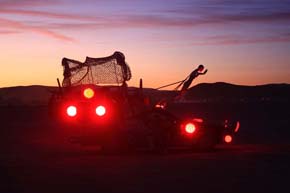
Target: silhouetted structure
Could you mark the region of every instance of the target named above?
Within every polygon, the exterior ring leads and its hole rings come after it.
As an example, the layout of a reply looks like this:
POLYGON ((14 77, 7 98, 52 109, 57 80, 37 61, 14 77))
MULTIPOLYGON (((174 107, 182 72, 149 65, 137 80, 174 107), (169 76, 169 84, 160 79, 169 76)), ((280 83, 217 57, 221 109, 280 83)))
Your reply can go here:
POLYGON ((121 84, 125 85, 125 82, 131 79, 131 72, 129 67, 125 61, 125 56, 120 52, 116 52, 112 55, 107 57, 99 58, 86 57, 85 62, 81 62, 67 58, 63 58, 62 63, 64 70, 63 74, 64 78, 62 84, 63 87, 72 86, 82 85, 84 84, 107 85, 111 84, 116 85, 121 85, 121 84))
POLYGON ((207 73, 208 70, 206 69, 203 73, 202 71, 204 70, 204 66, 203 65, 199 65, 198 68, 193 71, 192 72, 185 80, 183 84, 183 86, 181 90, 181 92, 183 92, 187 90, 191 84, 193 80, 199 76, 199 75, 203 75, 207 73))

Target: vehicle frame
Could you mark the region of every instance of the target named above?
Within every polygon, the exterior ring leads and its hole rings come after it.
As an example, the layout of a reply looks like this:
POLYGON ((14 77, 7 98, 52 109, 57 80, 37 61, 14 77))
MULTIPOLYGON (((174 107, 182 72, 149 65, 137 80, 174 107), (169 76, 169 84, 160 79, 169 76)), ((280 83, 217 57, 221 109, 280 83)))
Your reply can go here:
POLYGON ((179 103, 175 100, 159 101, 155 103, 150 102, 149 98, 153 96, 144 95, 143 83, 141 78, 139 88, 128 88, 127 82, 131 77, 131 71, 125 61, 125 56, 120 52, 115 52, 113 55, 102 58, 89 58, 83 63, 78 61, 64 58, 62 64, 64 68, 64 77, 62 85, 58 79, 59 89, 51 95, 49 104, 50 114, 61 128, 66 132, 70 141, 82 145, 99 145, 105 151, 114 151, 128 149, 146 148, 157 151, 163 151, 171 148, 178 147, 202 150, 211 150, 218 144, 230 144, 238 131, 240 126, 240 122, 225 120, 215 121, 204 118, 191 116, 181 117, 169 108, 171 103, 179 103), (102 65, 107 62, 114 62, 118 65, 121 76, 115 85, 107 84, 96 84, 93 80, 95 75, 88 70, 93 71, 90 66, 89 60, 94 65, 102 65), (77 81, 71 83, 73 72, 82 72, 83 76, 77 81), (99 115, 97 111, 97 107, 103 107, 105 111, 104 115, 99 115), (91 73, 92 78, 87 79, 90 81, 81 82, 91 73), (80 71, 83 67, 87 68, 86 72, 80 71), (86 92, 94 95, 86 97, 86 92), (73 65, 73 69, 69 67, 70 61, 73 65), (71 112, 68 110, 71 106, 71 112))

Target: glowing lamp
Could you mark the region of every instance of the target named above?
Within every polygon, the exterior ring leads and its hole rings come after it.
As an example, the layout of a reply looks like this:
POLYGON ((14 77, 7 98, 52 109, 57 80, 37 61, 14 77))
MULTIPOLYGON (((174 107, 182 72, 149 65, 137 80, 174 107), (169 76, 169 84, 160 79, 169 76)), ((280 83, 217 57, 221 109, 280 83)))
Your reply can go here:
POLYGON ((100 105, 100 107, 99 105, 96 109, 96 113, 98 116, 102 116, 105 115, 106 111, 106 108, 105 107, 100 105))
POLYGON ((88 99, 90 99, 95 96, 93 95, 95 94, 93 89, 89 88, 86 88, 83 92, 84 97, 88 99))
POLYGON ((203 123, 203 119, 199 118, 194 118, 193 120, 194 122, 203 123))
POLYGON ((69 106, 66 111, 68 116, 72 117, 76 116, 77 112, 77 108, 74 106, 69 106))
POLYGON ((196 129, 194 124, 192 123, 187 123, 185 126, 185 131, 189 134, 190 134, 194 133, 196 129))
POLYGON ((237 121, 236 126, 234 131, 237 132, 238 132, 238 131, 240 127, 240 123, 241 122, 237 121))
POLYGON ((226 143, 231 143, 232 141, 232 136, 230 135, 225 135, 224 140, 226 143))
POLYGON ((162 104, 157 104, 156 103, 155 108, 159 108, 164 109, 166 107, 162 104))

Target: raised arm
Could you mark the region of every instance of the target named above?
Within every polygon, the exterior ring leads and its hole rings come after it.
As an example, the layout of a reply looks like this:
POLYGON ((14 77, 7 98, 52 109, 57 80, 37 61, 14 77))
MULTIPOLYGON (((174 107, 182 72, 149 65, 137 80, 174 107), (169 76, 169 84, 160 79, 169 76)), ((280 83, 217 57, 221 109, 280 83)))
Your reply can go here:
POLYGON ((208 70, 206 69, 204 72, 200 73, 199 74, 199 75, 203 75, 207 73, 208 70))

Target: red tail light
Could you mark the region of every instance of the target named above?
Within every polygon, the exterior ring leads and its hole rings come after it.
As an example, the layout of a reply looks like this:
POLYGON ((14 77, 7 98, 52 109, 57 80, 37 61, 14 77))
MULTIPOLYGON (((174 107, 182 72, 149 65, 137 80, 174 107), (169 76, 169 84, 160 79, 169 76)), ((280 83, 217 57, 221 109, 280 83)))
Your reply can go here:
POLYGON ((188 123, 185 125, 185 129, 186 133, 191 134, 195 132, 196 128, 194 124, 192 123, 188 123))
POLYGON ((163 104, 157 104, 156 103, 155 108, 158 108, 165 109, 165 105, 163 104))
POLYGON ((96 113, 98 116, 102 116, 106 114, 106 108, 103 106, 101 105, 96 108, 96 113))
POLYGON ((94 94, 94 90, 90 88, 86 88, 83 92, 83 94, 85 98, 89 99, 93 98, 95 93, 94 94))
POLYGON ((224 140, 226 143, 231 143, 232 141, 232 136, 230 135, 225 135, 224 140))
POLYGON ((238 131, 240 127, 240 122, 238 120, 236 123, 236 126, 234 131, 237 132, 238 132, 238 131))
POLYGON ((66 111, 68 116, 73 117, 77 115, 77 108, 74 106, 71 106, 67 107, 66 111))
POLYGON ((203 123, 203 119, 199 118, 194 118, 193 120, 194 122, 203 123))

